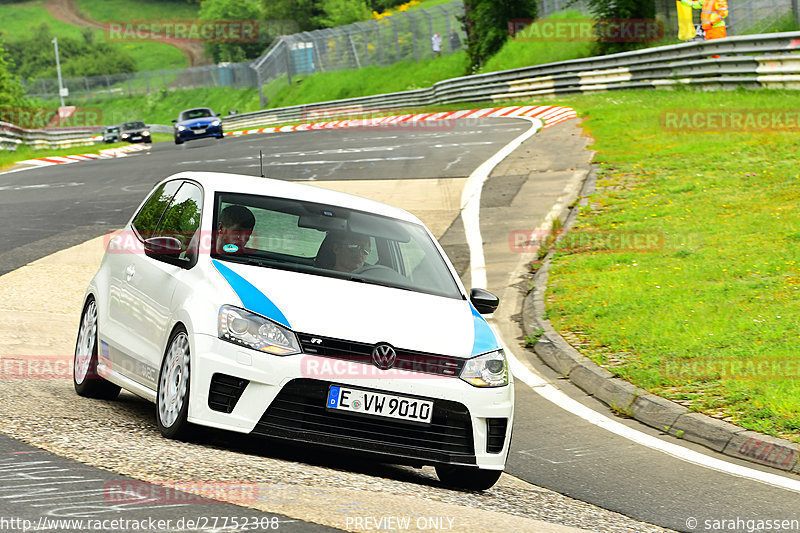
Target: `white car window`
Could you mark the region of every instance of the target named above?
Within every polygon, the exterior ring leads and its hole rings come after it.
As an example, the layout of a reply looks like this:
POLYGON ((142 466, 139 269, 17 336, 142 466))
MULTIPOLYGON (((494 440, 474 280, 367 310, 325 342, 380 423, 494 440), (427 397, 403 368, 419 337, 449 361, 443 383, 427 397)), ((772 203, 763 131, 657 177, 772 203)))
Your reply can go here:
POLYGON ((151 195, 142 207, 132 223, 134 228, 142 240, 150 238, 154 233, 158 225, 167 206, 182 182, 175 180, 160 185, 151 195))
POLYGON ((462 295, 446 263, 428 234, 420 225, 365 212, 289 199, 226 193, 218 193, 215 210, 214 227, 219 227, 222 211, 238 205, 239 212, 250 213, 255 220, 253 230, 245 244, 227 245, 223 242, 212 245, 212 256, 220 259, 306 273, 347 279, 461 299, 462 295))
POLYGON ((172 199, 159 224, 155 236, 168 236, 177 238, 182 244, 182 256, 183 258, 199 228, 201 216, 202 192, 198 186, 185 181, 172 199))

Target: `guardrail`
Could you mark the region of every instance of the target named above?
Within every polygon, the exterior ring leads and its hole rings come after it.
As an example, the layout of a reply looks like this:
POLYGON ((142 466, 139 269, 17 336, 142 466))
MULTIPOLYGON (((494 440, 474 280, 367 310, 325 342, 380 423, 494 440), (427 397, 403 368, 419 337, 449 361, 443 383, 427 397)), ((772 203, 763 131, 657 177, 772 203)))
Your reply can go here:
MULTIPOLYGON (((284 123, 329 120, 342 116, 376 115, 386 111, 462 102, 503 102, 540 97, 614 90, 695 86, 706 90, 772 88, 800 89, 800 32, 739 36, 716 40, 681 44, 547 64, 450 79, 437 83, 431 88, 270 109, 223 117, 225 130, 256 128, 284 123)), ((55 140, 52 135, 35 138, 38 143, 66 142, 62 136, 55 140)))
POLYGON ((224 118, 226 129, 253 128, 323 118, 334 118, 339 115, 358 115, 378 113, 384 110, 410 108, 461 102, 502 102, 526 98, 624 89, 696 86, 704 89, 761 88, 800 89, 800 46, 800 32, 738 36, 719 40, 686 43, 603 56, 560 62, 450 79, 435 84, 432 88, 270 109, 224 118))
POLYGON ((44 148, 55 149, 94 144, 97 133, 97 128, 88 128, 36 130, 25 129, 9 123, 0 121, 0 146, 6 150, 14 150, 23 143, 36 149, 44 148))

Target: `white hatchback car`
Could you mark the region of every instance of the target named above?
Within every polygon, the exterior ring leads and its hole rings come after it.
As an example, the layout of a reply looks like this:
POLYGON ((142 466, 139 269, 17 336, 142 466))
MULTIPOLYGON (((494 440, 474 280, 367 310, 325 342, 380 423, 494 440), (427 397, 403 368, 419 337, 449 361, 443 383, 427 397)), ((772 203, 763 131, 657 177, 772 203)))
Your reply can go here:
POLYGON ((110 238, 102 264, 87 290, 74 359, 74 385, 79 395, 113 400, 122 387, 157 404, 157 424, 164 437, 182 438, 193 424, 359 452, 387 462, 433 466, 446 485, 479 490, 493 486, 503 470, 510 445, 514 406, 513 384, 503 350, 481 313, 490 313, 499 305, 496 297, 480 288, 467 292, 437 241, 417 218, 406 211, 358 197, 309 186, 249 176, 186 171, 159 182, 123 231, 110 238))

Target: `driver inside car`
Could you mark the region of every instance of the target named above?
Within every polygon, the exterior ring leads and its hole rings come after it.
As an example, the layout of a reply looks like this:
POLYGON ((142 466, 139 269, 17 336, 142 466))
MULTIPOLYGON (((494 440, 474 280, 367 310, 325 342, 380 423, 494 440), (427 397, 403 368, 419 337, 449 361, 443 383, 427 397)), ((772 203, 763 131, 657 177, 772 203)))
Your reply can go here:
POLYGON ((332 248, 334 259, 333 269, 342 272, 352 272, 363 267, 366 257, 370 254, 371 248, 371 238, 365 235, 348 232, 334 234, 334 239, 332 244, 332 248))

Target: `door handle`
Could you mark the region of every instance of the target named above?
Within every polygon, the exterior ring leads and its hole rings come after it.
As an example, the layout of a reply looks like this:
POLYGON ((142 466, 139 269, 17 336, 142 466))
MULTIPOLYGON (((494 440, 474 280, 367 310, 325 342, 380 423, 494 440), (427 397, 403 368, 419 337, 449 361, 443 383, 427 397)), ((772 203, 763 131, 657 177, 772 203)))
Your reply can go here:
POLYGON ((130 281, 135 274, 135 267, 132 265, 130 265, 125 269, 126 281, 130 281))

